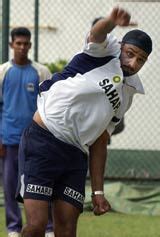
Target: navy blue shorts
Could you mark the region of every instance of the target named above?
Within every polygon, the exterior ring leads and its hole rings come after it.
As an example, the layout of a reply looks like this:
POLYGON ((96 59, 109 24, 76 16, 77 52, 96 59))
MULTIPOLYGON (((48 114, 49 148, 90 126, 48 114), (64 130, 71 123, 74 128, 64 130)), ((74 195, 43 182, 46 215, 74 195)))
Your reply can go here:
POLYGON ((83 211, 83 205, 85 194, 85 183, 88 165, 87 155, 80 150, 76 147, 63 142, 55 137, 48 131, 42 128, 36 123, 33 121, 31 125, 25 130, 22 136, 19 149, 19 182, 16 196, 18 201, 23 201, 23 199, 31 199, 51 201, 55 199, 60 199, 70 203, 76 207, 83 211))

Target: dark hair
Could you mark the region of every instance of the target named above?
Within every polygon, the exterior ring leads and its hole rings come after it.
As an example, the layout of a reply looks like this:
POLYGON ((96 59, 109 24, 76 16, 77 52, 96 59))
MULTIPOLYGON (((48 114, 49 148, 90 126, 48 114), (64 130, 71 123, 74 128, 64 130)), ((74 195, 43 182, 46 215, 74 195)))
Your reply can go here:
POLYGON ((15 40, 13 39, 17 36, 25 36, 29 38, 30 40, 31 36, 31 33, 28 28, 24 27, 18 27, 13 29, 12 28, 11 34, 11 38, 13 42, 15 40))
POLYGON ((98 17, 94 19, 92 23, 92 26, 96 24, 99 20, 104 19, 104 17, 98 17))
POLYGON ((149 55, 152 51, 152 41, 149 35, 143 31, 141 30, 136 29, 131 31, 130 31, 124 35, 124 37, 122 39, 122 43, 125 43, 134 45, 146 52, 149 55))

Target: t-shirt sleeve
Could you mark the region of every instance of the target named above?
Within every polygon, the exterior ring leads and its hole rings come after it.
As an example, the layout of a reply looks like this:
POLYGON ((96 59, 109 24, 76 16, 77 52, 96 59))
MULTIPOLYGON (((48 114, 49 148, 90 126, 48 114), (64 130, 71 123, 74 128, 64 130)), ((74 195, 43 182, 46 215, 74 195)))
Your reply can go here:
POLYGON ((108 125, 107 128, 108 129, 106 129, 110 136, 111 136, 114 130, 115 130, 115 126, 114 122, 111 121, 108 125))
POLYGON ((87 42, 87 41, 89 34, 87 34, 85 41, 84 47, 83 48, 83 52, 91 56, 96 57, 101 57, 112 56, 119 57, 120 53, 120 45, 117 40, 116 37, 111 34, 108 34, 104 42, 100 43, 87 42))

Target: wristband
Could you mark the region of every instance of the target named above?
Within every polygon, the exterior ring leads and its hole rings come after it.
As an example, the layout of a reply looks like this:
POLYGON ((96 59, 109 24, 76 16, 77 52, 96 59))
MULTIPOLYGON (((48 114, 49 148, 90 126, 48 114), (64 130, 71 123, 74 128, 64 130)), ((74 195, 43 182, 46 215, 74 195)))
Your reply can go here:
POLYGON ((96 195, 104 195, 104 192, 102 191, 93 191, 91 195, 91 197, 94 197, 96 195))

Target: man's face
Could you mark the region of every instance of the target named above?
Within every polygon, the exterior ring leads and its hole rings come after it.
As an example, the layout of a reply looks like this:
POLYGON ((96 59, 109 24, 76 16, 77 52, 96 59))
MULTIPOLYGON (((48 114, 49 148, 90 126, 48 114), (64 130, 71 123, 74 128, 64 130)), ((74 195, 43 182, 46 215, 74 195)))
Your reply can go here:
POLYGON ((23 58, 27 57, 29 49, 31 48, 31 45, 30 38, 26 36, 15 36, 13 41, 10 44, 11 48, 14 50, 14 54, 16 57, 23 58))
POLYGON ((131 44, 123 44, 122 42, 121 49, 121 54, 120 56, 121 66, 124 76, 130 76, 138 72, 142 67, 146 61, 148 57, 148 54, 146 52, 139 48, 131 44))

